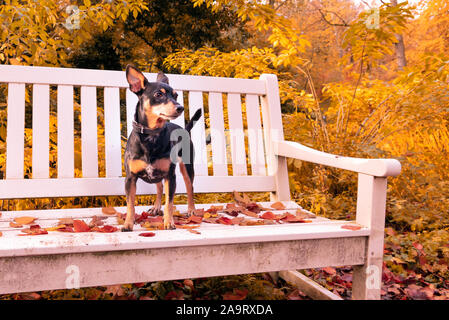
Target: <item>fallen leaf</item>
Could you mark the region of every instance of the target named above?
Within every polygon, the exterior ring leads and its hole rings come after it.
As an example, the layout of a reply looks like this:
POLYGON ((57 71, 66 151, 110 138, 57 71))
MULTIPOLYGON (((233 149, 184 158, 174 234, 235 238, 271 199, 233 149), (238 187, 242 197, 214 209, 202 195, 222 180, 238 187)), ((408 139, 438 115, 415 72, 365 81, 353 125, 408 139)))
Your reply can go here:
POLYGON ((110 233, 118 231, 118 228, 115 227, 110 225, 105 225, 102 227, 95 227, 91 230, 94 231, 95 231, 103 233, 110 233))
POLYGON ((186 229, 190 232, 196 234, 202 234, 198 231, 193 229, 186 229))
POLYGON ((284 222, 295 223, 305 223, 306 221, 304 219, 294 215, 287 212, 281 220, 284 222))
POLYGON ((26 234, 19 234, 19 236, 32 235, 39 235, 48 234, 48 232, 40 227, 39 225, 32 225, 27 229, 22 229, 21 231, 26 234))
POLYGON ((322 270, 328 274, 331 275, 335 275, 336 273, 336 269, 332 267, 324 267, 322 270))
POLYGON ((17 228, 21 228, 24 227, 20 224, 14 223, 16 222, 11 221, 9 224, 10 227, 17 228))
POLYGON ((93 216, 91 220, 88 225, 90 228, 99 227, 97 226, 102 226, 104 224, 103 220, 107 217, 103 217, 93 216))
POLYGON ((86 232, 90 231, 90 229, 88 225, 82 220, 73 220, 73 225, 75 233, 76 232, 86 232))
POLYGON ((231 223, 234 225, 238 225, 244 221, 245 219, 242 217, 236 217, 232 219, 231 218, 231 223))
POLYGON ((231 220, 232 219, 230 219, 226 217, 222 216, 214 221, 217 223, 219 223, 227 225, 231 225, 233 224, 231 220))
POLYGON ((60 220, 59 218, 58 224, 63 225, 61 224, 68 226, 73 225, 73 221, 75 221, 71 218, 61 218, 60 220))
POLYGON ((233 191, 233 195, 234 199, 237 204, 245 206, 246 204, 250 202, 250 200, 245 194, 243 198, 240 196, 239 192, 235 191, 233 191))
POLYGON ((24 217, 20 217, 14 218, 14 220, 17 224, 24 225, 33 223, 36 219, 37 218, 26 216, 22 216, 24 217))
POLYGON ((199 225, 178 225, 177 228, 184 229, 194 229, 199 227, 199 225))
POLYGON ((265 220, 245 220, 243 221, 238 225, 243 226, 250 226, 263 225, 265 224, 265 220))
POLYGON ((145 233, 140 233, 139 236, 146 237, 152 237, 156 235, 155 233, 151 232, 143 232, 145 233))
POLYGON ((202 221, 202 217, 200 216, 192 215, 187 219, 187 223, 191 223, 200 224, 202 221))
POLYGON ((245 215, 257 218, 259 217, 258 214, 252 211, 248 210, 244 209, 246 210, 242 210, 241 213, 245 215))
POLYGON ((54 227, 50 227, 44 229, 47 231, 56 231, 60 229, 66 228, 66 225, 62 224, 58 225, 54 227))
POLYGON ((283 203, 278 201, 279 202, 273 202, 275 203, 271 204, 271 208, 275 209, 276 210, 284 210, 286 208, 284 204, 283 203))
POLYGON ((1 231, 0 233, 0 237, 3 235, 1 231))
POLYGON ((260 217, 260 218, 270 220, 279 220, 283 218, 285 216, 281 215, 277 215, 270 211, 265 211, 260 217))
POLYGON ((193 290, 194 288, 194 284, 192 280, 190 279, 185 279, 183 282, 183 284, 193 290))
POLYGON ((63 228, 59 228, 55 231, 64 232, 75 232, 72 227, 68 226, 67 226, 63 228))
POLYGON ((104 294, 112 294, 113 298, 115 296, 122 296, 126 293, 121 285, 112 285, 105 288, 107 288, 104 292, 104 294))
POLYGON ((193 215, 201 217, 203 217, 205 213, 205 211, 202 207, 202 209, 195 209, 193 215))
POLYGON ((109 215, 113 215, 117 213, 116 209, 113 207, 103 207, 102 209, 102 213, 109 215))
POLYGON ((351 230, 360 230, 361 228, 361 226, 360 225, 352 224, 348 224, 346 225, 342 225, 341 228, 351 230))
POLYGON ((228 292, 222 295, 224 301, 225 300, 242 300, 246 298, 248 293, 248 289, 244 288, 246 289, 234 289, 232 293, 230 292, 228 292))
POLYGON ((298 208, 295 213, 298 218, 303 218, 301 219, 310 218, 317 218, 315 217, 317 216, 312 213, 310 213, 300 208, 298 208))
POLYGON ((216 214, 219 211, 223 210, 223 206, 216 206, 212 205, 208 210, 205 211, 208 213, 216 214))

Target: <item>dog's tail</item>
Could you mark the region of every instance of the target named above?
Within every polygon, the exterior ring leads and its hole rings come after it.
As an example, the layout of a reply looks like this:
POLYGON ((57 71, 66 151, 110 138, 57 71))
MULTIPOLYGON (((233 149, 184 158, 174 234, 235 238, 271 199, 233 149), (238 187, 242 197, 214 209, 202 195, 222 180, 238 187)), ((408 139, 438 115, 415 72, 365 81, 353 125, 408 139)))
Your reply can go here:
POLYGON ((185 130, 186 130, 190 133, 191 130, 196 123, 198 121, 202 114, 202 110, 200 109, 198 109, 190 120, 187 124, 185 128, 185 130))

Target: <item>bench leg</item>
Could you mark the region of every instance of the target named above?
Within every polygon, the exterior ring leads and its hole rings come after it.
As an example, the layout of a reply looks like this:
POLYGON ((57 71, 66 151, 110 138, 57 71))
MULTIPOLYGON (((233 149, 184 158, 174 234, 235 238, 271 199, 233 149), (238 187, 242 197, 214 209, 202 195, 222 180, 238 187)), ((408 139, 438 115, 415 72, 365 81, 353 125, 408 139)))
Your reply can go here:
POLYGON ((367 256, 365 264, 360 266, 354 266, 353 277, 353 291, 352 295, 353 299, 374 300, 380 299, 380 293, 382 281, 383 250, 384 240, 385 215, 387 182, 387 178, 376 177, 363 174, 359 174, 358 181, 357 211, 356 222, 371 229, 371 233, 367 241, 367 256))

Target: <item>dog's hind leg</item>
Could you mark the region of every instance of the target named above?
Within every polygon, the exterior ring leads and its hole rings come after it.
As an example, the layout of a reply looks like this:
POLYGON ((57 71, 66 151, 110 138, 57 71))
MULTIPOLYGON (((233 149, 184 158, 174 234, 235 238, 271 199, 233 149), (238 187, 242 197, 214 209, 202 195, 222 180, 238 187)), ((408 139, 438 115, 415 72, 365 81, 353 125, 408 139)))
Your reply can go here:
POLYGON ((150 214, 157 215, 162 215, 161 207, 162 199, 163 188, 163 184, 162 182, 158 182, 156 185, 157 189, 157 193, 155 202, 153 206, 149 211, 150 214))
POLYGON ((186 188, 188 203, 188 216, 192 215, 193 214, 195 209, 194 200, 193 183, 194 173, 193 164, 184 164, 183 162, 179 162, 180 170, 184 180, 186 188))
POLYGON ((164 229, 168 230, 169 229, 176 229, 174 222, 173 215, 173 203, 176 186, 176 179, 175 175, 171 175, 165 179, 164 180, 165 204, 163 216, 164 225, 164 229))
POLYGON ((133 176, 129 177, 126 177, 125 183, 125 187, 127 206, 127 213, 126 217, 122 231, 132 231, 133 229, 135 217, 135 205, 136 185, 137 177, 133 176))

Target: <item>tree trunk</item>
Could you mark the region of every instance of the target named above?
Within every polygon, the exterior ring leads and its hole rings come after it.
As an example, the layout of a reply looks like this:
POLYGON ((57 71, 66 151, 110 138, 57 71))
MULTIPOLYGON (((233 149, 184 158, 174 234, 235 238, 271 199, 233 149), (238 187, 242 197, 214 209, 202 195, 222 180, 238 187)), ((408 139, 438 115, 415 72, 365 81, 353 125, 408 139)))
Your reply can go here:
MULTIPOLYGON (((407 64, 405 53, 405 47, 403 38, 402 34, 395 34, 395 36, 398 42, 395 44, 395 48, 397 61, 398 69, 402 71, 407 64)), ((390 0, 391 4, 395 7, 398 3, 397 0, 390 0)))

